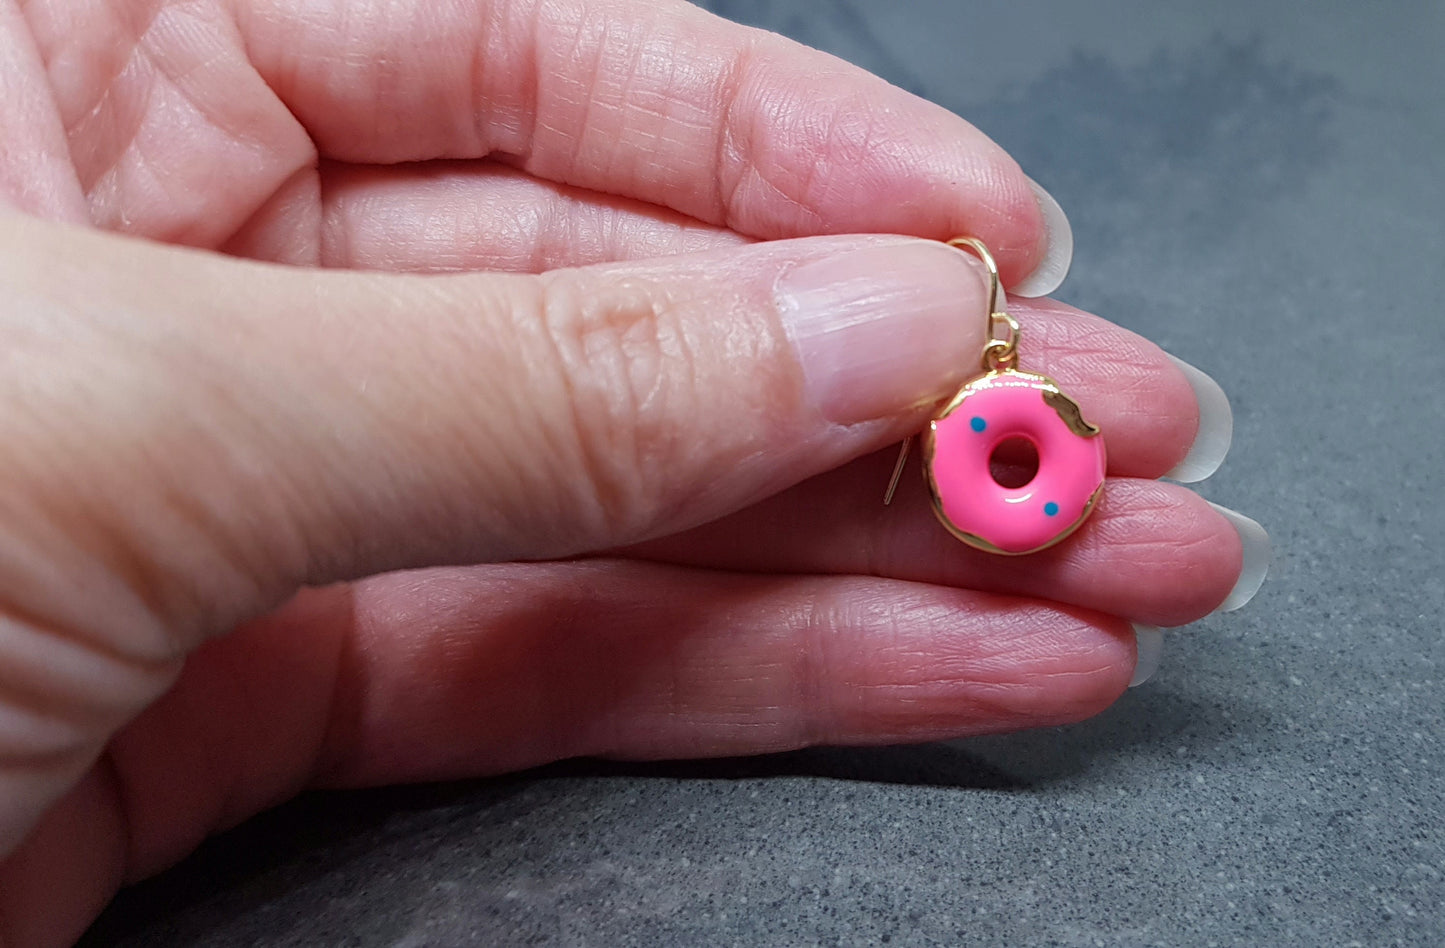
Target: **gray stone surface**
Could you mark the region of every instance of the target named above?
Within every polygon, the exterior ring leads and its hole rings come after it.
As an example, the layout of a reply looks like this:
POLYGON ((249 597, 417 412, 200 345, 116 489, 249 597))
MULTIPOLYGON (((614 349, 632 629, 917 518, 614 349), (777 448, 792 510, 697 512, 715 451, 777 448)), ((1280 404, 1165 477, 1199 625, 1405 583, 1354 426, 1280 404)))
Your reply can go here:
POLYGON ((571 765, 506 780, 309 798, 229 834, 172 874, 126 893, 90 935, 89 945, 776 944, 1340 945, 1445 944, 1445 851, 1441 753, 1445 412, 1438 386, 1445 371, 1445 56, 1445 5, 1228 2, 963 3, 950 0, 714 0, 712 8, 830 49, 965 114, 1012 151, 1070 212, 1079 245, 1073 273, 1059 295, 1140 331, 1217 377, 1232 396, 1238 426, 1231 461, 1202 491, 1263 521, 1277 544, 1272 578, 1249 609, 1171 634, 1163 672, 1099 719, 1066 729, 927 747, 869 751, 821 750, 756 761, 630 768, 571 765))

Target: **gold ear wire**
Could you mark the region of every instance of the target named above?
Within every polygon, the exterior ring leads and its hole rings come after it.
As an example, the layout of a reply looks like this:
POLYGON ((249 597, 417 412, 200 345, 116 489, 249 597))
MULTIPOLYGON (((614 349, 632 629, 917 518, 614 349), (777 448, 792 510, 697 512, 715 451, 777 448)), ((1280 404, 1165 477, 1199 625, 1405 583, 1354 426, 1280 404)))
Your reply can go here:
MULTIPOLYGON (((989 289, 986 315, 985 344, 982 355, 984 371, 999 371, 1011 368, 1016 364, 1020 327, 1015 319, 999 307, 1000 279, 996 261, 984 242, 972 236, 959 236, 946 241, 949 246, 974 253, 985 264, 989 277, 989 289), (1001 336, 995 336, 995 327, 1003 322, 1006 332, 1001 336)), ((890 505, 907 463, 913 437, 909 435, 901 444, 899 454, 884 497, 884 506, 890 505)))
POLYGON ((989 295, 987 309, 989 324, 987 331, 991 336, 993 314, 1001 312, 997 305, 1000 286, 999 271, 995 260, 985 244, 977 238, 966 236, 951 238, 946 242, 949 246, 973 251, 985 265, 989 274, 989 295))
POLYGON ((998 371, 1014 367, 1017 361, 1017 350, 1021 330, 1017 321, 998 305, 1000 282, 997 264, 987 246, 979 239, 965 236, 953 238, 947 242, 949 246, 974 252, 986 266, 989 274, 989 294, 985 335, 986 341, 982 358, 984 371, 998 371), (1002 335, 995 335, 995 331, 1002 322, 1005 330, 1002 335))
POLYGON ((885 506, 891 505, 892 500, 900 481, 908 459, 913 439, 911 435, 905 438, 901 444, 899 454, 885 494, 883 502, 885 506))

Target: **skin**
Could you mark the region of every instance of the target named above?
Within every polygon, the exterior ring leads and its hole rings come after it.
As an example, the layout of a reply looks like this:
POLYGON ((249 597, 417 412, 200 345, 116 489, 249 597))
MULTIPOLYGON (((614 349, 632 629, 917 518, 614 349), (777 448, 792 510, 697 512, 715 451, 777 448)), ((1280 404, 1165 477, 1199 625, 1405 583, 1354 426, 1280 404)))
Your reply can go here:
POLYGON ((964 121, 824 55, 662 0, 374 2, 32 0, 0 7, 0 194, 13 211, 1 220, 0 441, 0 933, 8 948, 69 944, 121 886, 173 864, 206 837, 304 789, 493 774, 580 754, 640 758, 761 753, 812 744, 916 741, 1063 723, 1098 713, 1124 690, 1135 660, 1129 620, 1179 626, 1214 610, 1239 577, 1241 548, 1232 527, 1188 489, 1154 481, 1187 453, 1199 420, 1189 383, 1153 344, 1050 300, 1018 303, 1031 369, 1052 375, 1108 434, 1109 482, 1097 513, 1067 544, 1018 561, 961 547, 934 523, 920 480, 908 477, 892 509, 878 504, 896 443, 961 383, 975 354, 879 397, 856 417, 820 419, 765 301, 789 267, 898 239, 823 234, 979 235, 995 250, 1007 284, 1030 272, 1044 253, 1043 225, 1023 174, 1009 157, 964 121))

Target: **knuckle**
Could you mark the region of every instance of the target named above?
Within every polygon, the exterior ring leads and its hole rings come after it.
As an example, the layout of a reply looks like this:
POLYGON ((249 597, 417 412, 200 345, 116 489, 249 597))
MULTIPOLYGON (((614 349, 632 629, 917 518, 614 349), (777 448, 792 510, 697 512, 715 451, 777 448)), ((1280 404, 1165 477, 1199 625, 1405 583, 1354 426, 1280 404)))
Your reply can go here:
POLYGON ((127 645, 110 641, 103 635, 51 623, 7 602, 0 609, 0 797, 17 804, 0 816, 0 857, 22 838, 46 805, 61 794, 94 759, 113 732, 166 690, 180 670, 180 659, 139 658, 127 645))
POLYGON ((658 516, 656 505, 685 448, 678 419, 688 417, 697 403, 699 383, 696 357, 670 294, 663 287, 642 277, 600 282, 573 270, 543 276, 539 328, 554 356, 553 403, 544 421, 548 446, 560 449, 558 478, 570 488, 581 522, 613 541, 630 538, 658 516))

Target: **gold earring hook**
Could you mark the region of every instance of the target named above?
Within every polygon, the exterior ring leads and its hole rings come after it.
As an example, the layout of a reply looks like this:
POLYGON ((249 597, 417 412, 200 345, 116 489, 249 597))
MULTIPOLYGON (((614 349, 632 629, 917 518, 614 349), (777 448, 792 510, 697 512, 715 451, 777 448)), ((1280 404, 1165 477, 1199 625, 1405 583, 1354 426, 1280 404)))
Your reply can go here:
POLYGON ((987 331, 992 334, 992 315, 1000 311, 997 305, 1000 285, 999 271, 995 259, 985 244, 977 238, 966 236, 951 238, 946 243, 953 248, 972 250, 986 266, 989 276, 989 294, 986 312, 990 323, 987 331))
MULTIPOLYGON (((985 265, 989 276, 989 286, 986 316, 985 344, 982 354, 982 364, 985 372, 997 372, 1012 368, 1017 363, 1017 348, 1021 330, 1017 321, 999 306, 1000 284, 999 271, 995 260, 985 243, 976 237, 960 236, 946 241, 948 245, 957 249, 973 252, 985 265), (1000 322, 1004 327, 1003 335, 994 335, 1000 322)), ((906 466, 913 439, 910 435, 902 442, 897 460, 884 497, 884 506, 891 503, 906 466)))
POLYGON ((1020 331, 1019 323, 999 306, 1000 284, 999 271, 995 260, 985 244, 977 238, 964 236, 948 240, 948 245, 959 249, 972 251, 984 263, 989 275, 989 293, 986 319, 985 344, 982 355, 982 363, 985 371, 998 371, 1012 368, 1016 362, 1020 331), (1004 329, 1002 335, 994 335, 1001 323, 1004 329))

